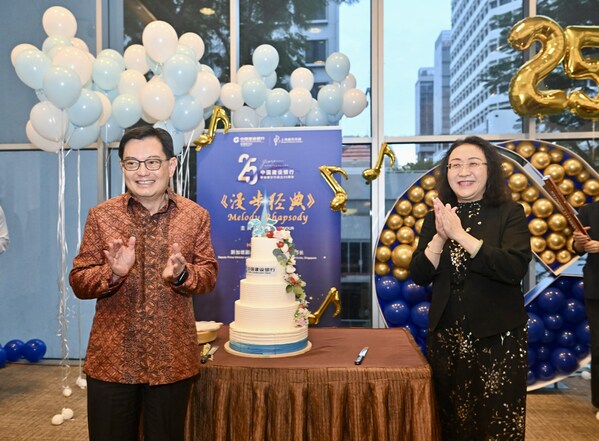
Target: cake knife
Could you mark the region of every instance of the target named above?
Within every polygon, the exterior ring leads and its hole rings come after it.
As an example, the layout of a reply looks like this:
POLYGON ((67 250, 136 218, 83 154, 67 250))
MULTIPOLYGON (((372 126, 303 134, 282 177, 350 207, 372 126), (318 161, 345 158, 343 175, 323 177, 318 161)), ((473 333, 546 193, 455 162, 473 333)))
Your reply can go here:
POLYGON ((358 356, 355 361, 355 365, 359 365, 361 364, 369 349, 369 347, 365 347, 359 352, 358 356))
POLYGON ((202 364, 205 364, 219 348, 219 346, 212 346, 208 353, 202 356, 201 361, 202 364))

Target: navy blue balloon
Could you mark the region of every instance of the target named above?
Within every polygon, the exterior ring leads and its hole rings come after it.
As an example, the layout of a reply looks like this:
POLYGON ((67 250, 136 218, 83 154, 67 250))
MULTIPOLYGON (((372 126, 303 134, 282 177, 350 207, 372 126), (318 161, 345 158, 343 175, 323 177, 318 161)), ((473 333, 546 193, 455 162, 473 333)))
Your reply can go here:
POLYGON ((537 378, 535 374, 532 369, 530 369, 528 370, 527 379, 527 385, 530 386, 537 382, 537 378))
POLYGON ((562 328, 564 324, 564 320, 562 316, 561 315, 557 313, 552 313, 554 314, 549 314, 544 316, 543 319, 544 324, 547 329, 552 330, 558 330, 562 328))
POLYGON ((427 328, 429 320, 428 313, 429 315, 430 302, 424 301, 419 303, 412 307, 410 315, 412 323, 421 328, 427 328))
POLYGON ((416 327, 411 323, 406 323, 406 324, 402 326, 407 329, 412 335, 414 337, 418 336, 417 335, 417 327, 416 327))
POLYGON ((529 313, 538 314, 543 312, 540 312, 540 308, 538 305, 538 301, 537 303, 535 298, 531 302, 526 305, 526 311, 529 313))
POLYGON ((15 340, 11 340, 5 344, 4 349, 6 352, 8 362, 9 361, 14 362, 18 360, 23 356, 23 352, 24 342, 20 340, 16 339, 15 340))
POLYGON ((537 352, 535 348, 529 347, 527 356, 528 358, 528 367, 530 368, 533 366, 537 359, 536 354, 537 352))
POLYGON ((540 341, 540 343, 546 344, 550 343, 554 341, 556 337, 556 331, 545 329, 544 334, 540 341))
POLYGON ((565 301, 565 297, 561 290, 557 288, 553 287, 549 287, 540 293, 536 300, 539 306, 544 312, 549 314, 557 312, 563 308, 565 301))
POLYGON ((589 355, 589 345, 585 344, 578 343, 571 348, 578 360, 581 360, 585 358, 589 355))
POLYGON ((561 346, 569 348, 574 346, 577 342, 577 340, 575 334, 571 331, 567 329, 565 329, 557 333, 556 341, 559 346, 561 346))
POLYGON ((536 364, 533 368, 534 372, 538 379, 543 381, 547 381, 553 378, 555 374, 555 370, 551 364, 551 363, 545 361, 541 361, 536 364))
POLYGON ((546 345, 541 345, 537 346, 536 351, 537 361, 544 361, 549 360, 551 353, 552 352, 550 347, 546 345))
POLYGON ((565 293, 569 292, 572 286, 573 279, 569 277, 562 276, 553 282, 553 285, 564 293, 565 293))
POLYGON ((0 347, 0 368, 1 368, 5 367, 7 359, 7 354, 5 349, 0 347))
POLYGON ((580 300, 574 299, 568 299, 566 302, 564 307, 561 312, 565 320, 570 323, 579 323, 586 319, 586 313, 584 305, 580 300))
POLYGON ((575 354, 571 349, 558 347, 552 353, 550 361, 553 366, 557 372, 564 374, 568 374, 573 372, 577 369, 578 365, 578 361, 575 354))
POLYGON ((384 300, 389 301, 396 299, 400 297, 401 289, 400 283, 394 276, 387 275, 379 278, 376 282, 376 287, 377 293, 380 299, 384 300))
POLYGON ((42 359, 46 352, 46 344, 42 340, 38 339, 33 339, 26 342, 23 349, 23 355, 28 361, 33 362, 37 362, 42 359))
POLYGON ((426 300, 427 294, 426 288, 417 284, 410 279, 407 279, 402 285, 402 291, 401 289, 403 299, 409 304, 412 305, 426 300))
POLYGON ((577 338, 579 342, 584 344, 589 345, 591 337, 589 324, 587 320, 586 320, 581 323, 581 324, 577 326, 575 333, 577 338))
POLYGON ((544 332, 545 328, 544 324, 540 317, 533 313, 528 313, 529 317, 527 327, 528 325, 528 342, 530 343, 539 341, 544 336, 544 332))
POLYGON ((426 341, 428 334, 428 328, 424 327, 422 328, 417 328, 417 331, 418 337, 422 338, 425 342, 426 341))
POLYGON ((578 280, 573 283, 572 284, 570 291, 570 293, 575 299, 579 300, 583 300, 584 298, 584 283, 582 278, 579 278, 578 280))
POLYGON ((386 320, 393 325, 398 326, 404 326, 406 323, 410 315, 410 308, 404 301, 398 300, 385 306, 383 310, 383 314, 386 320))

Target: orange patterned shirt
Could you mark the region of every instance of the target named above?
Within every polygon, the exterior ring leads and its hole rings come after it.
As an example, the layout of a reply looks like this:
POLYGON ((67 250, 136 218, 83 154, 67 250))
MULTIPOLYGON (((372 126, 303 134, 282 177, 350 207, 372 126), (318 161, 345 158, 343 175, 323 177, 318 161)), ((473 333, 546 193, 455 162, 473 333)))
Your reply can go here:
POLYGON ((148 383, 152 385, 167 384, 191 377, 200 371, 200 349, 197 343, 192 295, 210 292, 214 288, 218 269, 210 237, 210 218, 208 212, 196 203, 180 196, 168 189, 168 202, 153 216, 128 193, 112 198, 91 209, 87 219, 79 254, 75 257, 69 279, 72 289, 78 298, 97 300, 84 369, 89 376, 104 381, 131 384, 148 383), (131 235, 136 237, 134 266, 126 277, 111 285, 112 271, 103 253, 109 241, 119 238, 126 243, 131 235), (161 276, 174 243, 178 243, 187 263, 188 277, 182 285, 176 287, 164 281, 161 276))

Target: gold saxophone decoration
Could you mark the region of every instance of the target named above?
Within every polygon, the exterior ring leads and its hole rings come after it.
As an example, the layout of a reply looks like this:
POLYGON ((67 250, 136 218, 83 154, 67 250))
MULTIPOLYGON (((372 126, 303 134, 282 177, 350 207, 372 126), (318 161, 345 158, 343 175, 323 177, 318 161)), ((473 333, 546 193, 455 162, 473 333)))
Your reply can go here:
POLYGON ((207 133, 200 135, 197 139, 193 141, 193 144, 196 145, 196 152, 200 152, 201 148, 212 143, 215 136, 218 123, 219 120, 223 122, 224 133, 227 133, 231 126, 230 121, 224 109, 218 105, 215 105, 213 111, 209 124, 207 133))
POLYGON ((341 312, 341 301, 339 292, 336 287, 332 287, 329 291, 323 302, 320 306, 314 313, 309 313, 308 319, 309 325, 314 325, 318 324, 321 318, 323 313, 326 309, 332 302, 335 306, 335 311, 332 317, 337 317, 341 312))
POLYGON ((341 185, 333 177, 333 173, 340 173, 348 180, 348 176, 346 172, 343 168, 336 166, 326 166, 324 165, 319 167, 320 173, 335 193, 333 198, 330 203, 330 206, 333 211, 340 211, 346 212, 347 208, 346 209, 347 194, 341 185))
POLYGON ((389 167, 392 168, 395 162, 395 156, 393 152, 387 143, 383 143, 376 163, 374 168, 364 170, 362 174, 367 184, 370 184, 373 180, 377 179, 381 171, 383 164, 385 155, 390 158, 391 163, 389 167))

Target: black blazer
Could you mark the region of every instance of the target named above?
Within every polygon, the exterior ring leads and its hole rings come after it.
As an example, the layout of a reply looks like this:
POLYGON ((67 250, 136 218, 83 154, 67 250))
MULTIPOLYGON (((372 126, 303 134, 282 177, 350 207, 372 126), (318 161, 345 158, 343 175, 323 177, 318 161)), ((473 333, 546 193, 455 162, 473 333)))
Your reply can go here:
MULTIPOLYGON (((584 297, 592 299, 599 299, 599 253, 589 253, 586 259, 586 263, 583 270, 584 290, 584 297)), ((592 240, 599 240, 599 202, 594 202, 580 208, 578 217, 583 225, 592 227, 588 232, 592 240)))
MULTIPOLYGON (((473 225, 470 234, 485 241, 471 263, 470 270, 464 285, 464 307, 467 319, 475 337, 480 338, 497 334, 527 323, 528 316, 525 310, 521 282, 528 269, 528 264, 531 259, 530 235, 523 207, 515 202, 510 201, 499 206, 494 207, 483 205, 478 219, 480 224, 473 225)), ((450 260, 449 241, 446 243, 437 270, 425 255, 424 250, 436 232, 434 211, 430 211, 426 216, 421 231, 418 247, 414 252, 410 267, 410 274, 415 283, 426 286, 433 282, 432 299, 429 312, 429 332, 433 332, 438 324, 449 299, 452 265, 450 260)))

